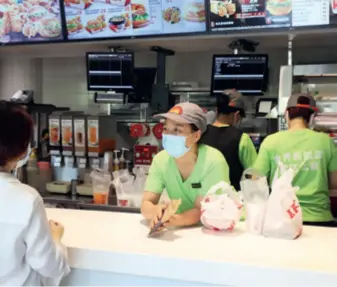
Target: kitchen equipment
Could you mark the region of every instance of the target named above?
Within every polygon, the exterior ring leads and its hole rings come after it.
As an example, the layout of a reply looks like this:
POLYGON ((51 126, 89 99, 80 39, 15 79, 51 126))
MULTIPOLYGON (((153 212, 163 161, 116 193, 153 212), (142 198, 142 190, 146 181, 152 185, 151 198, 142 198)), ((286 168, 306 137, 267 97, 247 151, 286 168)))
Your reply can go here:
POLYGON ((39 188, 37 189, 41 192, 45 192, 46 188, 48 183, 52 181, 52 172, 51 167, 49 162, 39 162, 37 163, 39 175, 38 182, 39 188))
POLYGON ((111 151, 107 151, 104 153, 103 164, 103 171, 106 173, 111 173, 113 170, 113 152, 111 151))
POLYGON ((144 145, 135 145, 134 148, 134 165, 151 165, 154 157, 158 152, 159 151, 159 147, 158 146, 144 145))
POLYGON ((100 160, 103 156, 104 152, 109 151, 115 150, 116 144, 115 138, 116 134, 116 123, 113 117, 107 116, 87 116, 87 140, 89 163, 91 168, 95 169, 100 167, 100 160))
POLYGON ((93 196, 93 185, 88 183, 84 183, 86 184, 78 184, 77 187, 77 193, 78 195, 87 196, 93 196))
POLYGON ((62 141, 62 155, 65 156, 73 156, 74 154, 74 141, 73 124, 73 120, 72 116, 68 115, 64 115, 62 116, 61 117, 61 129, 62 135, 61 133, 62 141))
POLYGON ((60 156, 61 154, 61 118, 59 113, 56 113, 49 116, 49 136, 50 154, 53 155, 60 156))
POLYGON ((85 157, 87 154, 87 123, 86 118, 83 114, 83 116, 74 116, 73 120, 74 134, 74 146, 75 156, 78 157, 85 157))
POLYGON ((71 186, 70 182, 56 181, 52 182, 50 182, 46 184, 46 188, 48 192, 52 193, 65 194, 69 193, 71 189, 71 186))

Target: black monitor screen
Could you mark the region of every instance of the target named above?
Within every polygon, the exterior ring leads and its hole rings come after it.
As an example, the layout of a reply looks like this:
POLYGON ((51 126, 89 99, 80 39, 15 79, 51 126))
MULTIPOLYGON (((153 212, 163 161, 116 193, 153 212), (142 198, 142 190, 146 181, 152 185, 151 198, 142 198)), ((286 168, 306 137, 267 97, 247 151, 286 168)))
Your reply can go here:
POLYGON ((225 89, 235 89, 246 95, 261 95, 266 90, 268 66, 268 55, 215 55, 213 58, 212 83, 212 95, 222 94, 225 89))
POLYGON ((134 62, 132 53, 87 53, 87 76, 88 90, 99 91, 128 91, 133 89, 133 74, 134 62))

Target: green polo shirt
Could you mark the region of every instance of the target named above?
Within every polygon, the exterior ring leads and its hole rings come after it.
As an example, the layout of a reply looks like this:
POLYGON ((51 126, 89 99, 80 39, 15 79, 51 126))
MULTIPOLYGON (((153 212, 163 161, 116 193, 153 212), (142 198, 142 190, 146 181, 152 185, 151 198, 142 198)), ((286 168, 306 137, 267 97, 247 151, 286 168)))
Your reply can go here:
POLYGON ((256 161, 253 167, 263 172, 269 179, 272 184, 279 160, 287 167, 295 170, 300 169, 292 182, 293 186, 298 186, 300 190, 296 193, 302 208, 303 217, 303 221, 308 222, 323 222, 332 221, 333 217, 330 210, 329 187, 328 178, 329 172, 337 171, 337 148, 328 135, 307 129, 291 131, 282 131, 269 136, 263 141, 256 161))
POLYGON ((224 181, 230 184, 229 175, 229 168, 227 163, 221 152, 207 145, 199 144, 198 149, 198 156, 196 164, 193 171, 186 181, 183 180, 173 157, 172 157, 164 150, 159 153, 154 157, 145 186, 145 191, 161 194, 164 188, 166 188, 168 196, 171 200, 177 199, 181 199, 182 201, 177 213, 182 213, 195 207, 195 201, 198 196, 204 196, 212 186, 222 181, 224 181))

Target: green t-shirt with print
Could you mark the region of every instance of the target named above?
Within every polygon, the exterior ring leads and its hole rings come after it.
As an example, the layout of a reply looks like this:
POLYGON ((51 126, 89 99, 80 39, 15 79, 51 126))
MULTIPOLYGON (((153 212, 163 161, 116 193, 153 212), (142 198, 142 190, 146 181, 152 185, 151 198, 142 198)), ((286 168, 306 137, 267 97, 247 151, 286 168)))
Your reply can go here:
POLYGON ((159 153, 155 156, 151 165, 145 187, 145 191, 161 194, 165 187, 168 195, 171 200, 178 199, 183 200, 177 212, 178 213, 182 213, 195 207, 195 202, 198 196, 204 196, 212 186, 222 181, 224 181, 230 184, 229 175, 229 168, 227 163, 220 151, 206 145, 199 144, 197 161, 193 171, 186 181, 183 180, 173 157, 172 157, 164 150, 159 153))
POLYGON ((271 183, 278 167, 278 161, 280 161, 286 166, 295 170, 299 169, 297 174, 294 179, 292 184, 299 187, 297 194, 302 210, 304 222, 325 222, 333 220, 330 207, 328 173, 337 170, 337 148, 328 135, 307 129, 291 131, 282 131, 267 137, 262 144, 256 161, 253 167, 264 173, 268 178, 271 183))

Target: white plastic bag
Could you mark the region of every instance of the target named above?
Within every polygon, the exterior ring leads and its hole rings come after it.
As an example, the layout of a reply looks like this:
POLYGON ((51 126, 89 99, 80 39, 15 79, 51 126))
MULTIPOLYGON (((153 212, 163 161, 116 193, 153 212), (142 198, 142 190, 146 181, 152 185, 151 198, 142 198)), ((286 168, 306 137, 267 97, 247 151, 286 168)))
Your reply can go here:
POLYGON ((112 182, 114 186, 116 191, 117 201, 117 205, 120 206, 125 207, 129 207, 133 206, 133 199, 132 195, 134 179, 134 176, 130 174, 127 170, 121 170, 113 172, 113 175, 114 179, 112 182))
POLYGON ((279 164, 282 171, 281 177, 274 178, 272 186, 272 191, 268 201, 265 220, 263 230, 263 235, 267 237, 272 237, 286 239, 296 239, 301 235, 303 226, 302 212, 296 193, 298 191, 298 187, 292 187, 292 181, 296 174, 295 170, 284 168, 283 164, 279 164))
POLYGON ((133 170, 134 175, 135 173, 135 179, 133 183, 133 203, 134 207, 140 208, 144 191, 146 180, 147 180, 148 168, 140 167, 136 167, 133 170))
POLYGON ((223 230, 232 230, 240 219, 242 207, 242 203, 239 199, 237 194, 230 185, 224 182, 220 182, 211 188, 210 189, 207 194, 204 198, 201 203, 201 222, 206 228, 218 231, 223 230))
POLYGON ((252 169, 247 169, 243 174, 242 179, 240 183, 246 217, 246 225, 247 231, 253 234, 262 234, 266 211, 269 194, 269 189, 266 177, 261 175, 259 172, 252 169))

